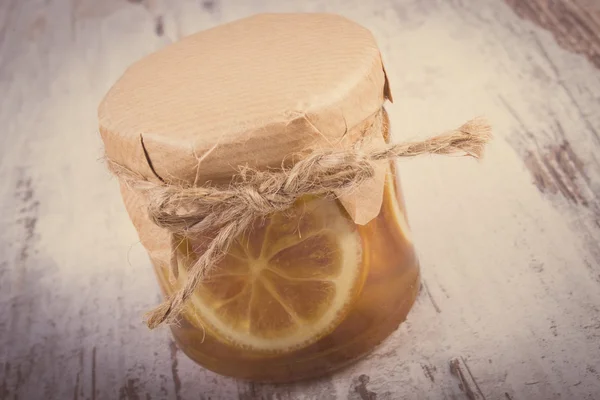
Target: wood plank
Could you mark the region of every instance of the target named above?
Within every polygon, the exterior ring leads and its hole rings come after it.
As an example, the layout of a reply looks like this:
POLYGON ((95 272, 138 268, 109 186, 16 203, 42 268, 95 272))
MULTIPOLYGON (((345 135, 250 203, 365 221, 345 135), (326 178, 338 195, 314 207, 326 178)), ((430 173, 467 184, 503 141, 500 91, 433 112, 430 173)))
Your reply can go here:
POLYGON ((600 136, 600 71, 594 66, 598 33, 595 16, 580 2, 528 2, 536 12, 523 13, 521 3, 496 0, 379 0, 375 1, 337 0, 226 2, 222 1, 52 0, 4 0, 0 6, 0 192, 0 399, 163 399, 467 399, 600 398, 600 203, 600 136), (371 28, 380 43, 396 104, 388 106, 396 139, 421 137, 458 125, 477 114, 487 115, 494 124, 496 138, 483 162, 430 157, 400 163, 413 234, 421 258, 424 288, 407 322, 368 357, 329 378, 289 385, 252 384, 218 376, 195 365, 175 347, 166 328, 149 332, 140 321, 143 312, 159 301, 158 288, 147 258, 126 216, 116 184, 99 160, 103 152, 97 131, 95 109, 103 94, 131 62, 181 36, 253 13, 268 11, 324 11, 341 13, 371 28), (550 23, 557 10, 573 13, 550 23), (578 31, 579 48, 567 45, 578 31), (518 16, 539 20, 541 27, 518 16))
POLYGON ((548 0, 534 0, 530 1, 506 0, 506 2, 520 17, 528 19, 551 32, 559 45, 564 48, 573 52, 585 55, 591 63, 600 68, 600 24, 600 5, 597 1, 589 0, 556 1, 548 0))

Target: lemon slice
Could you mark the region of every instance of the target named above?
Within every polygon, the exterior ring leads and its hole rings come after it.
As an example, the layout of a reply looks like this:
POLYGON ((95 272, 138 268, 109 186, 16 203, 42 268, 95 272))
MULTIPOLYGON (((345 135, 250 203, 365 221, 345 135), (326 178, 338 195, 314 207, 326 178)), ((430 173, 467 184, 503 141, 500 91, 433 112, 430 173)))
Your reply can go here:
MULTIPOLYGON (((199 320, 205 328, 218 338, 237 347, 262 351, 289 351, 309 345, 332 331, 344 318, 357 295, 366 274, 363 268, 360 237, 355 226, 346 216, 335 201, 323 199, 312 199, 299 202, 295 207, 256 224, 250 232, 237 240, 224 259, 212 271, 209 278, 198 287, 191 299, 194 320, 199 320)), ((192 249, 201 247, 201 243, 192 243, 188 241, 179 246, 179 271, 181 280, 186 278, 186 268, 198 257, 192 249)))

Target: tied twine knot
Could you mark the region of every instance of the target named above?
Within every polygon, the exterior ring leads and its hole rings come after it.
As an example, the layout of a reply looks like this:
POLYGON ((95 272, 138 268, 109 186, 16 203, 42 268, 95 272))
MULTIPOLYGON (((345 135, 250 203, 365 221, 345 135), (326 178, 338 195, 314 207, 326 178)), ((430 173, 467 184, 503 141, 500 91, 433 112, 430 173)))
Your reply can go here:
MULTIPOLYGON (((330 149, 314 151, 287 169, 261 171, 243 166, 227 187, 184 185, 173 185, 162 182, 154 182, 120 164, 108 159, 108 167, 123 183, 145 195, 148 203, 148 216, 155 224, 171 232, 172 260, 171 258, 171 277, 178 278, 175 236, 188 237, 212 236, 199 257, 188 270, 187 279, 181 288, 160 305, 146 314, 146 323, 151 330, 165 322, 170 323, 175 322, 186 302, 200 283, 207 278, 211 270, 224 256, 232 243, 250 227, 255 220, 290 208, 301 197, 307 195, 336 197, 353 189, 374 176, 374 164, 380 161, 403 157, 412 157, 422 154, 461 154, 477 158, 481 156, 485 145, 491 138, 491 128, 485 120, 478 118, 468 122, 457 129, 423 141, 394 144, 370 150, 363 150, 360 141, 350 149, 330 149)), ((382 111, 366 136, 371 132, 379 134, 386 129, 382 111)))

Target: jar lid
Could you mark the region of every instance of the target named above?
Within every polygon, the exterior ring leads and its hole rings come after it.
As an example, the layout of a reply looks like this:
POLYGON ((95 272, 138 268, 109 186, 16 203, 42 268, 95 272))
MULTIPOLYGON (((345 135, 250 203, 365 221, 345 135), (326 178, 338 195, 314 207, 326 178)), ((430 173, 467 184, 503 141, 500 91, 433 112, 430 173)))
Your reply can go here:
POLYGON ((353 128, 376 114, 390 94, 379 50, 373 36, 368 30, 345 18, 329 14, 261 14, 226 24, 189 36, 146 57, 129 67, 104 98, 99 108, 99 123, 107 157, 151 179, 159 178, 168 183, 180 181, 195 182, 217 181, 228 178, 242 165, 258 168, 279 167, 286 155, 310 148, 331 146, 353 128))

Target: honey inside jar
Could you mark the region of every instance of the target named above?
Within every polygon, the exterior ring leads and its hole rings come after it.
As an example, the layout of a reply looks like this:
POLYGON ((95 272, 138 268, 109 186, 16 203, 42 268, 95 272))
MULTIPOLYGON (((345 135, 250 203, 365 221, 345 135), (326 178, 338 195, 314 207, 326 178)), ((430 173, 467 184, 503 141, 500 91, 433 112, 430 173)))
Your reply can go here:
MULTIPOLYGON (((378 216, 365 226, 355 225, 336 199, 302 198, 292 209, 257 222, 249 232, 237 240, 225 257, 196 290, 178 324, 171 326, 174 336, 179 345, 188 356, 205 367, 221 374, 259 381, 292 381, 329 373, 364 355, 393 332, 406 317, 418 291, 418 265, 410 239, 400 192, 392 170, 387 176, 382 207, 378 216)), ((193 251, 203 243, 183 239, 178 248, 180 282, 186 278, 186 268, 199 256, 193 251)), ((167 270, 159 268, 158 273, 163 292, 168 296, 180 286, 169 282, 167 270)))

